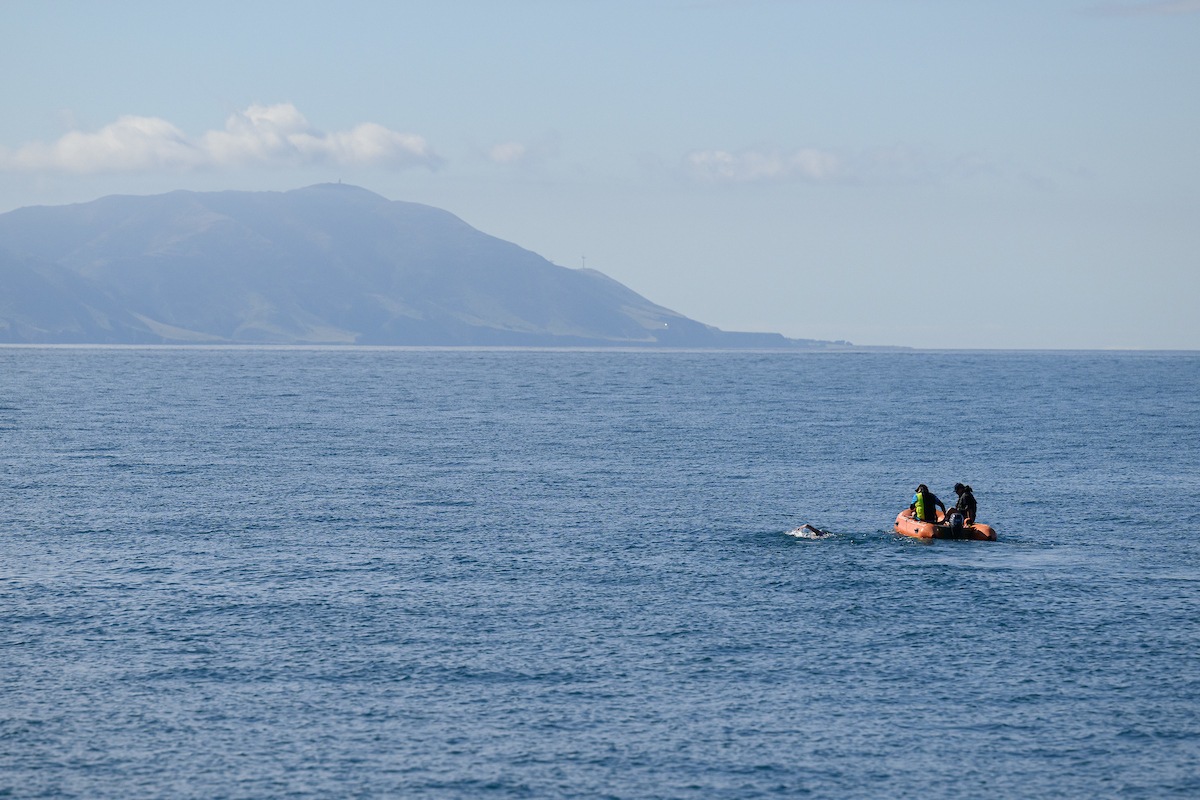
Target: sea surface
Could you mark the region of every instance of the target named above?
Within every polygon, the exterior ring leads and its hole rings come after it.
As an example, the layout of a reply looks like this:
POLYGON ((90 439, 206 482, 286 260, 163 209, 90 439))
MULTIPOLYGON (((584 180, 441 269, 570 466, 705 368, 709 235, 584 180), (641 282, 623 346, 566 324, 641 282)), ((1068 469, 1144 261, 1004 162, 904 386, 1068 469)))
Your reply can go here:
POLYGON ((0 798, 1152 798, 1200 796, 1200 353, 668 352, 373 349, 22 348, 0 348, 0 798), (999 542, 917 541, 894 535, 891 523, 921 481, 948 502, 956 481, 970 483, 999 542), (807 521, 832 535, 810 539, 793 531, 807 521))

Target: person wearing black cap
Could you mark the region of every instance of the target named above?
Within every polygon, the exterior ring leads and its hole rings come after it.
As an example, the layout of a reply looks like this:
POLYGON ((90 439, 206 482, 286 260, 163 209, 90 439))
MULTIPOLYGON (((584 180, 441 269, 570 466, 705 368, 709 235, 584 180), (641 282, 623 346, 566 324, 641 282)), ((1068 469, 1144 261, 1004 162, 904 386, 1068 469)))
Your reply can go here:
POLYGON ((935 506, 940 508, 945 515, 946 507, 928 488, 925 484, 921 484, 916 488, 910 508, 918 520, 924 522, 937 522, 935 506))
POLYGON ((960 483, 956 483, 953 488, 958 497, 956 506, 962 514, 966 524, 970 524, 975 521, 977 510, 977 505, 970 486, 960 483))

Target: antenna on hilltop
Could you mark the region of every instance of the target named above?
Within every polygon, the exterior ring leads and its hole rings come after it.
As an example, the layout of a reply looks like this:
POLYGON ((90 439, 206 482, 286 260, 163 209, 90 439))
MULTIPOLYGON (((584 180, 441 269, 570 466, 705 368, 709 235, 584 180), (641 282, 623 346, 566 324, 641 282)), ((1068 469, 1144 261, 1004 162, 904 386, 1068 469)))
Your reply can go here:
POLYGON ((582 266, 581 268, 586 269, 586 256, 581 256, 582 266))

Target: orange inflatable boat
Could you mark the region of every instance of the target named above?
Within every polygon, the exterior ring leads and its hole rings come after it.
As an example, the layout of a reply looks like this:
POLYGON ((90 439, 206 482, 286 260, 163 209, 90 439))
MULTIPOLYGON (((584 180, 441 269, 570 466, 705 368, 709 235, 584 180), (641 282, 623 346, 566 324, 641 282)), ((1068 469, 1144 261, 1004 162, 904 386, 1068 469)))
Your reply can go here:
POLYGON ((894 528, 896 533, 913 538, 926 539, 964 539, 986 541, 996 541, 996 532, 991 526, 976 522, 963 527, 961 534, 954 535, 948 526, 941 524, 943 516, 939 511, 937 523, 920 521, 916 519, 912 510, 905 508, 896 518, 894 528))

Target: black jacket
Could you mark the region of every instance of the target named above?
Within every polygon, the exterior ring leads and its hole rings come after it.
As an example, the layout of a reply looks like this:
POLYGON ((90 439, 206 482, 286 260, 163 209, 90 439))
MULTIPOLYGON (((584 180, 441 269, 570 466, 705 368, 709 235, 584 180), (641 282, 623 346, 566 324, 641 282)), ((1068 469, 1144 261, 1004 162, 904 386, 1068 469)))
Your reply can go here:
POLYGON ((961 511, 968 522, 972 522, 976 519, 977 507, 976 501, 970 488, 966 488, 962 493, 958 495, 956 506, 961 511))

